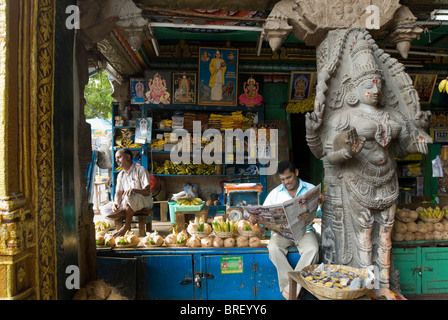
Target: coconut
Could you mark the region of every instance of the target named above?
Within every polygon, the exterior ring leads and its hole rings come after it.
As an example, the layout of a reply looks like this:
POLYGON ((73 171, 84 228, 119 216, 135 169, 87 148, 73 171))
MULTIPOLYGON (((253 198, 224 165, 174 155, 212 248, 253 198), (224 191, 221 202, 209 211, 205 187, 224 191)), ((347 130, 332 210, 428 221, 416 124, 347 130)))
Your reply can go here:
POLYGON ((195 232, 197 232, 197 227, 198 229, 199 224, 194 222, 190 222, 187 228, 187 231, 191 234, 195 232))
POLYGON ((433 230, 433 234, 434 240, 442 240, 443 238, 443 233, 439 231, 435 230, 434 232, 433 230))
POLYGON ((393 241, 398 241, 396 242, 403 241, 404 239, 404 234, 402 233, 398 233, 394 232, 392 236, 393 241))
POLYGON ((154 241, 155 245, 160 246, 163 244, 164 240, 165 239, 161 236, 157 234, 158 235, 153 236, 152 239, 154 241))
POLYGON ((434 240, 434 237, 433 232, 429 232, 425 233, 425 240, 434 240))
POLYGON ((414 233, 410 232, 406 232, 404 235, 404 241, 414 241, 415 237, 414 238, 414 233))
POLYGON ((204 223, 204 232, 208 234, 210 234, 212 232, 212 228, 208 223, 204 223))
POLYGON ((105 240, 104 236, 100 236, 102 235, 96 237, 96 245, 104 245, 105 241, 105 240))
POLYGON ((443 231, 445 230, 445 226, 440 222, 436 222, 435 224, 434 222, 434 231, 444 232, 443 231))
POLYGON ((429 232, 433 232, 434 230, 434 223, 430 222, 425 222, 426 228, 428 233, 429 232))
POLYGON ((260 238, 256 237, 250 237, 249 240, 249 246, 252 247, 260 247, 261 243, 261 242, 260 238))
POLYGON ((165 239, 165 244, 169 245, 171 244, 175 244, 177 240, 177 235, 174 233, 170 233, 172 234, 167 235, 165 239))
POLYGON ((261 227, 258 223, 254 223, 256 224, 251 225, 251 230, 255 232, 259 232, 261 231, 261 227))
POLYGON ((189 238, 188 233, 184 230, 182 231, 181 232, 177 234, 177 241, 181 242, 182 238, 185 240, 182 242, 186 242, 189 238))
POLYGON ((214 237, 213 243, 213 247, 217 247, 218 248, 223 246, 224 244, 224 240, 222 238, 218 237, 214 237))
POLYGON ((248 237, 242 236, 240 236, 236 239, 237 247, 248 247, 249 245, 249 241, 248 237))
POLYGON ((87 300, 88 296, 87 294, 87 290, 84 288, 80 288, 76 293, 73 298, 73 300, 87 300))
POLYGON ((425 240, 425 237, 423 233, 419 232, 415 232, 414 235, 414 240, 417 241, 421 241, 425 240))
POLYGON ((407 227, 407 231, 410 232, 417 232, 418 228, 416 223, 411 221, 412 222, 408 222, 406 225, 407 227))
POLYGON ((398 220, 394 222, 394 228, 395 232, 399 233, 403 233, 403 234, 407 232, 407 225, 404 223, 398 220))
POLYGON ((114 237, 111 235, 107 235, 105 238, 105 245, 111 247, 115 246, 116 242, 114 237))
POLYGON ((235 245, 235 239, 233 238, 228 238, 224 240, 224 247, 231 248, 229 247, 234 247, 235 245))
POLYGON ((188 240, 186 245, 189 247, 201 247, 201 240, 200 238, 196 236, 193 236, 188 239, 190 240, 188 240))
POLYGON ((421 221, 420 220, 417 224, 418 230, 418 232, 420 232, 424 234, 426 234, 428 231, 427 227, 425 222, 421 221))
POLYGON ((134 235, 131 235, 127 237, 127 242, 128 240, 129 244, 134 245, 138 245, 140 242, 140 240, 138 236, 134 235))
POLYGON ((213 243, 211 238, 209 237, 203 237, 205 238, 201 238, 201 246, 204 247, 212 247, 212 245, 213 243))
POLYGON ((240 220, 237 225, 237 230, 240 231, 245 231, 248 229, 245 227, 249 226, 250 228, 250 223, 246 220, 242 219, 244 220, 240 220))

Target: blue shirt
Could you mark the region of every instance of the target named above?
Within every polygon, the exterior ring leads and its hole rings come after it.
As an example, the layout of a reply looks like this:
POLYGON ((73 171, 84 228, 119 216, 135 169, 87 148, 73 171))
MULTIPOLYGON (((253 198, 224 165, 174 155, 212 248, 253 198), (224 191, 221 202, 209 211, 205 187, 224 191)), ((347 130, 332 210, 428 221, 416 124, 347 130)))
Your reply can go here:
MULTIPOLYGON (((281 184, 273 189, 268 195, 265 200, 263 206, 280 204, 288 200, 293 199, 286 188, 281 184)), ((299 185, 295 197, 304 194, 308 191, 315 187, 313 184, 303 181, 298 177, 299 185)), ((322 217, 322 211, 319 205, 316 214, 317 219, 322 217)), ((312 224, 306 229, 309 230, 313 229, 312 224)))

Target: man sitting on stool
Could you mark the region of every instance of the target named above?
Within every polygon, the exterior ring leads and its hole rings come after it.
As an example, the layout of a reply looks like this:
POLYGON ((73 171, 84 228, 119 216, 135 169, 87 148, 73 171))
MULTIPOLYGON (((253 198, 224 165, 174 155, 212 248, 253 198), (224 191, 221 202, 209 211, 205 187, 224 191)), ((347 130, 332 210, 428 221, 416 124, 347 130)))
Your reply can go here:
POLYGON ((124 148, 116 152, 116 162, 123 170, 118 174, 113 209, 113 213, 107 216, 107 218, 116 220, 125 218, 125 222, 124 226, 114 232, 113 236, 121 236, 131 229, 132 218, 135 212, 146 208, 151 209, 153 205, 149 179, 149 172, 142 166, 134 164, 132 159, 133 157, 131 150, 124 148))

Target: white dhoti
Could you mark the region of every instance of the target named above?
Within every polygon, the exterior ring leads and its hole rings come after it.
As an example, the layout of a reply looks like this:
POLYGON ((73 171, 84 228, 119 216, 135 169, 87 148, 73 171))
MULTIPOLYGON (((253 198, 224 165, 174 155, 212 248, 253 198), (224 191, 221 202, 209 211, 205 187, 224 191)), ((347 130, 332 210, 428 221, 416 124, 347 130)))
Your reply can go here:
POLYGON ((124 196, 121 203, 120 204, 120 210, 124 210, 124 206, 127 202, 134 212, 141 210, 145 208, 150 209, 152 208, 153 204, 152 196, 144 196, 140 194, 135 193, 137 194, 132 194, 129 196, 124 196))

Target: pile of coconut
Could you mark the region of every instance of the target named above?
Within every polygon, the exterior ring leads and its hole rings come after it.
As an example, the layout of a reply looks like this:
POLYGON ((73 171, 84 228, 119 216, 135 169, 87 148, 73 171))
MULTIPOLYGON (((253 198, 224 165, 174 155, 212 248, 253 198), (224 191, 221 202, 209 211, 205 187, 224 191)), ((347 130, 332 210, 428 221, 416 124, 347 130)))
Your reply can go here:
POLYGON ((124 297, 116 288, 109 285, 104 282, 104 280, 95 280, 90 282, 84 287, 79 289, 74 296, 72 300, 128 300, 128 298, 124 297))

